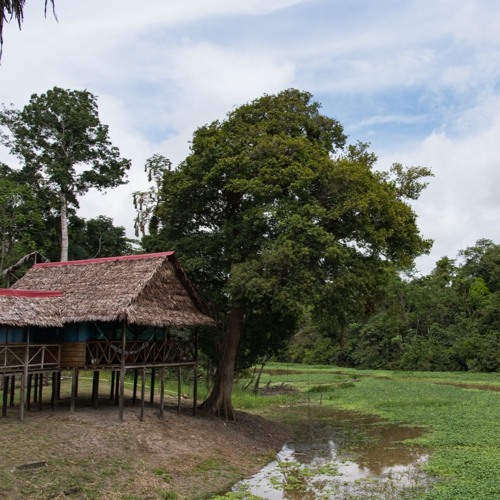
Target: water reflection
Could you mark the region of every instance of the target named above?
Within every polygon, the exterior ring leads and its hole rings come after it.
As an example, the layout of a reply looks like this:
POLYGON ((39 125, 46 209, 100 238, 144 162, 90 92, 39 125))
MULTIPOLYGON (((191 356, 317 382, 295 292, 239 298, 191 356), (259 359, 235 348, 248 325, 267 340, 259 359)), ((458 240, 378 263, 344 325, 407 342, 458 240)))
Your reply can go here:
MULTIPOLYGON (((277 455, 276 459, 251 478, 237 484, 233 490, 243 489, 254 495, 267 499, 364 498, 370 497, 403 498, 412 492, 425 490, 429 481, 419 467, 428 459, 423 449, 413 446, 402 445, 402 441, 418 437, 423 433, 421 429, 390 424, 374 418, 324 407, 307 408, 300 420, 294 422, 295 436, 293 442, 287 443, 277 455)), ((292 414, 297 417, 297 407, 292 414)))

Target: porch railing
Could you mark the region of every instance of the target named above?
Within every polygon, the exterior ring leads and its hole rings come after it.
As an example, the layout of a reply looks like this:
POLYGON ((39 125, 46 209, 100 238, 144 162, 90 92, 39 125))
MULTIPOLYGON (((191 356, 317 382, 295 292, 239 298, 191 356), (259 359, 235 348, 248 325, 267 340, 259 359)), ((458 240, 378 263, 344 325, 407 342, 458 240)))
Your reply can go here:
POLYGON ((27 365, 29 370, 56 368, 60 366, 60 360, 61 346, 56 344, 6 344, 0 345, 0 371, 19 370, 23 369, 27 365))
POLYGON ((159 364, 187 362, 194 361, 194 355, 192 343, 184 341, 126 341, 124 352, 121 340, 116 341, 87 341, 86 348, 86 364, 89 366, 100 366, 117 365, 121 364, 122 354, 125 358, 125 364, 159 364))

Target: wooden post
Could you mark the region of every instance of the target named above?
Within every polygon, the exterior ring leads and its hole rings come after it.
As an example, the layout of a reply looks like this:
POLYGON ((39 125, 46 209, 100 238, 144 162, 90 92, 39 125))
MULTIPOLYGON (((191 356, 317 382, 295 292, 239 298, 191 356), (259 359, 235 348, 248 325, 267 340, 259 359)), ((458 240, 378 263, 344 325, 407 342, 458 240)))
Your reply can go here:
POLYGON ((76 367, 73 367, 72 372, 72 381, 71 392, 70 407, 70 411, 73 412, 75 411, 76 401, 77 392, 78 380, 78 371, 76 367))
POLYGON ((30 331, 28 326, 26 332, 26 337, 25 356, 24 361, 23 372, 21 377, 20 400, 20 420, 22 421, 24 420, 25 404, 25 388, 28 376, 29 356, 30 331))
POLYGON ((60 400, 61 398, 61 387, 62 377, 62 373, 63 372, 59 371, 57 373, 57 396, 56 394, 57 400, 60 400))
MULTIPOLYGON (((28 412, 31 408, 31 390, 32 384, 33 374, 29 374, 27 379, 26 386, 26 408, 28 412)), ((35 378, 35 382, 34 401, 32 402, 36 402, 37 392, 36 388, 38 387, 38 382, 36 376, 35 378)))
POLYGON ((160 417, 163 418, 164 414, 164 393, 165 383, 164 385, 165 379, 164 381, 165 375, 165 369, 163 366, 160 371, 160 417))
MULTIPOLYGON (((30 407, 31 389, 32 384, 33 374, 29 374, 28 376, 27 385, 27 408, 29 411, 30 407)), ((38 394, 39 378, 39 374, 37 373, 35 374, 34 375, 34 383, 33 385, 35 389, 33 393, 33 403, 37 403, 38 401, 38 394)))
POLYGON ((180 415, 181 409, 181 385, 182 369, 180 365, 178 367, 178 406, 177 410, 179 416, 180 415))
POLYGON ((138 369, 134 369, 133 391, 133 394, 132 403, 135 404, 137 400, 137 394, 138 376, 138 369))
POLYGON ((119 396, 120 376, 120 372, 116 371, 118 372, 115 372, 115 387, 114 394, 115 400, 114 402, 117 407, 119 403, 119 396))
POLYGON ((9 406, 12 407, 14 406, 15 392, 15 375, 12 375, 11 380, 10 393, 10 397, 9 406))
POLYGON ((150 404, 153 404, 154 402, 154 396, 155 380, 155 376, 156 372, 155 368, 152 368, 151 370, 151 374, 150 393, 150 404))
POLYGON ((196 416, 197 412, 197 404, 198 382, 198 345, 199 331, 196 326, 194 336, 194 358, 195 364, 193 370, 193 415, 196 416))
POLYGON ((100 373, 97 369, 93 374, 92 395, 92 400, 94 404, 94 408, 97 408, 98 404, 99 387, 99 383, 100 373))
POLYGON ((124 392, 125 388, 124 384, 125 380, 125 365, 126 353, 125 355, 126 347, 126 324, 125 319, 122 324, 122 348, 121 357, 120 380, 119 403, 119 420, 123 423, 124 415, 124 392))
POLYGON ((112 370, 111 372, 110 389, 110 398, 108 399, 112 400, 114 399, 115 381, 115 371, 112 370))
POLYGON ((43 396, 43 385, 44 377, 43 373, 40 373, 39 376, 38 398, 38 410, 40 411, 42 410, 43 396))
POLYGON ((3 388, 2 409, 2 417, 6 417, 7 413, 7 409, 9 390, 9 376, 4 376, 3 379, 3 388))
POLYGON ((20 420, 22 421, 24 420, 25 402, 25 396, 26 374, 26 370, 21 374, 20 389, 20 420))
POLYGON ((140 420, 142 421, 144 420, 144 416, 145 396, 145 391, 146 373, 146 369, 147 368, 143 367, 141 373, 141 403, 140 420))
POLYGON ((52 410, 55 410, 57 406, 57 403, 59 391, 59 378, 58 374, 60 374, 60 372, 52 372, 52 391, 51 404, 52 410))

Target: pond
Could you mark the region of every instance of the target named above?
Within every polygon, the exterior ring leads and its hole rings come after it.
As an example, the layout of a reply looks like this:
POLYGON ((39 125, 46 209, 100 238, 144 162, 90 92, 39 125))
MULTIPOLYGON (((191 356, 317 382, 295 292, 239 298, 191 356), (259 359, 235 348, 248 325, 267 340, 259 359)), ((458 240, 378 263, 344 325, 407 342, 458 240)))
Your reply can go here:
POLYGON ((274 460, 252 477, 235 485, 232 491, 244 491, 259 497, 273 500, 326 498, 330 499, 369 498, 412 498, 428 489, 431 481, 421 469, 427 458, 425 450, 417 446, 402 442, 421 436, 424 431, 418 428, 396 425, 373 417, 350 412, 336 410, 326 406, 314 406, 299 408, 283 408, 283 419, 294 428, 294 438, 282 448, 274 460))

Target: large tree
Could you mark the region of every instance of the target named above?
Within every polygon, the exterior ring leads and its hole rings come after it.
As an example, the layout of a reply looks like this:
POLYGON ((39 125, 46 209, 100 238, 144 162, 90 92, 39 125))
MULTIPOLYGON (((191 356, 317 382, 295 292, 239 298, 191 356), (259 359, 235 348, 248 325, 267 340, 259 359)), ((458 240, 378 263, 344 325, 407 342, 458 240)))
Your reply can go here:
POLYGON ((33 185, 45 190, 53 206, 58 208, 61 225, 61 261, 68 260, 68 207, 79 208, 78 197, 92 188, 100 190, 115 187, 126 182, 125 175, 130 166, 130 160, 121 158, 119 150, 111 144, 107 126, 102 124, 99 118, 96 97, 88 91, 67 90, 55 87, 44 94, 31 96, 29 103, 21 110, 3 108, 0 114, 0 123, 6 132, 1 137, 3 142, 22 163, 22 169, 26 179, 30 179, 33 185))
POLYGON ((176 170, 166 171, 156 210, 155 233, 145 241, 149 250, 169 248, 177 250, 184 266, 213 306, 218 325, 218 366, 212 391, 203 406, 231 418, 235 417, 230 395, 240 345, 280 346, 295 330, 297 320, 305 307, 313 307, 329 298, 329 307, 341 319, 344 309, 352 309, 356 297, 368 293, 376 280, 369 276, 383 273, 387 266, 409 267, 416 256, 428 250, 431 243, 422 238, 416 224, 416 216, 404 198, 418 195, 421 177, 430 173, 425 169, 406 170, 397 165, 390 174, 377 173, 373 168, 376 159, 363 143, 345 148, 346 137, 340 123, 320 113, 320 106, 309 93, 291 89, 275 95, 266 95, 229 113, 226 119, 201 127, 194 133, 190 154, 176 170))

